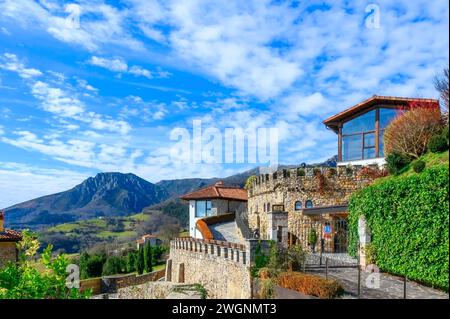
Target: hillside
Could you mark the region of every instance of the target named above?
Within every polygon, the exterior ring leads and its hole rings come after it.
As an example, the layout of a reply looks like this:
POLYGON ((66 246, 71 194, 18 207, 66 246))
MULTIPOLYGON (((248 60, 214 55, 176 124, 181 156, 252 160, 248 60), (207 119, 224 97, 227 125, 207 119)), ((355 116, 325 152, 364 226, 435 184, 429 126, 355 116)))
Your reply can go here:
POLYGON ((165 189, 151 183, 133 174, 109 173, 99 173, 95 177, 91 177, 68 191, 42 197, 12 206, 6 209, 6 223, 12 227, 19 228, 24 227, 35 228, 97 217, 102 216, 123 216, 138 212, 150 205, 161 202, 169 197, 165 189))

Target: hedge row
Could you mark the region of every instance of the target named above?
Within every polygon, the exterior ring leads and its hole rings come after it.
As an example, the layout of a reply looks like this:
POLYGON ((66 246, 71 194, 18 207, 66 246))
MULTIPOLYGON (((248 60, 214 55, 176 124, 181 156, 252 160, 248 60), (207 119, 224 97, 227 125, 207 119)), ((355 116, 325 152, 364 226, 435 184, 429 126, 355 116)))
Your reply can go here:
POLYGON ((335 298, 343 294, 344 290, 340 283, 333 279, 326 279, 322 277, 315 275, 308 274, 297 272, 292 272, 288 271, 280 274, 277 278, 278 285, 284 288, 294 290, 300 292, 304 294, 318 297, 324 299, 328 299, 335 298))
POLYGON ((405 275, 410 279, 425 283, 448 290, 449 282, 449 167, 440 166, 426 169, 421 173, 408 176, 391 177, 354 193, 349 203, 349 250, 352 255, 356 255, 358 242, 358 222, 359 216, 364 215, 372 232, 372 244, 376 253, 376 263, 381 270, 399 275, 405 275))

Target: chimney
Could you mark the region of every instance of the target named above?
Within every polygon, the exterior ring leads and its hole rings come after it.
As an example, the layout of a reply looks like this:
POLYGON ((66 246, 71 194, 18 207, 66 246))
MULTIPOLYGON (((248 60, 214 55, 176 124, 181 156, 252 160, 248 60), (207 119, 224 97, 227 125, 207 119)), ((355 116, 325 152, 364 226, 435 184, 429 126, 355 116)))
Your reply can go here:
POLYGON ((0 233, 4 231, 4 214, 1 210, 0 213, 0 233))
POLYGON ((219 181, 215 183, 215 186, 223 186, 224 184, 224 182, 223 181, 219 181))

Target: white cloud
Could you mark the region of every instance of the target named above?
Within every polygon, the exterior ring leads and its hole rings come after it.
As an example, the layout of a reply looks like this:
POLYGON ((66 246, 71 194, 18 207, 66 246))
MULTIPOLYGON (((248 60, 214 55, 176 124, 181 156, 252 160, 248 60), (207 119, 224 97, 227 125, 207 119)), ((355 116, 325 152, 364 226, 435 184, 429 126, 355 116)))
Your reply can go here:
POLYGON ((15 54, 8 53, 4 53, 2 57, 0 59, 0 68, 6 70, 10 71, 15 72, 21 77, 25 79, 36 77, 42 75, 42 72, 36 69, 32 68, 26 68, 23 63, 19 61, 19 60, 15 54))
POLYGON ((4 127, 1 125, 0 126, 0 135, 4 135, 5 133, 4 127))
POLYGON ((18 203, 38 197, 67 190, 80 183, 90 175, 77 172, 72 170, 62 169, 48 169, 12 162, 0 162, 0 187, 2 190, 0 198, 0 208, 5 208, 18 203))
POLYGON ((108 59, 95 56, 92 56, 88 63, 97 66, 116 72, 127 72, 128 68, 128 66, 126 62, 119 58, 108 59))
POLYGON ((129 74, 130 73, 137 76, 143 76, 149 79, 153 78, 153 77, 150 71, 143 68, 135 65, 136 66, 132 66, 129 70, 129 74))

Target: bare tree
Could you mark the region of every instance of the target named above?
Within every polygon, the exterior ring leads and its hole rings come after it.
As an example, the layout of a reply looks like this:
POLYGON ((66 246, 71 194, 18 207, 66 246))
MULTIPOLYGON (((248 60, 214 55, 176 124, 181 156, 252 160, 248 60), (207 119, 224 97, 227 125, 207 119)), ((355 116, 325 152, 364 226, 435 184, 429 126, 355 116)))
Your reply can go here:
POLYGON ((397 153, 405 155, 411 158, 417 158, 426 152, 428 143, 432 136, 433 136, 441 130, 440 112, 438 108, 425 106, 416 105, 408 111, 394 119, 385 130, 384 137, 385 152, 388 154, 397 153))
POLYGON ((443 119, 448 126, 449 99, 449 68, 446 68, 440 76, 436 76, 434 80, 435 88, 439 91, 441 99, 443 103, 444 108, 443 115, 443 119))

